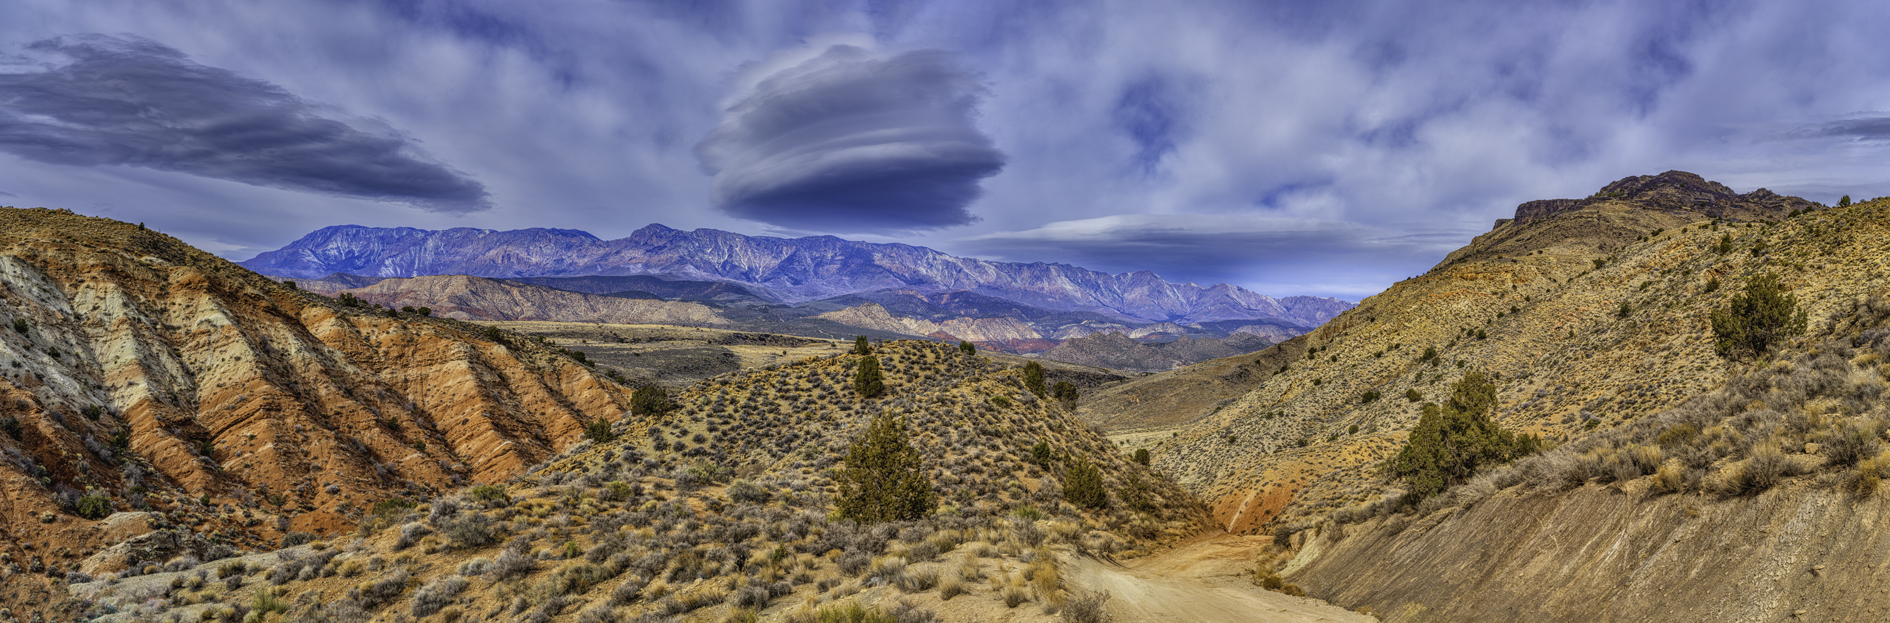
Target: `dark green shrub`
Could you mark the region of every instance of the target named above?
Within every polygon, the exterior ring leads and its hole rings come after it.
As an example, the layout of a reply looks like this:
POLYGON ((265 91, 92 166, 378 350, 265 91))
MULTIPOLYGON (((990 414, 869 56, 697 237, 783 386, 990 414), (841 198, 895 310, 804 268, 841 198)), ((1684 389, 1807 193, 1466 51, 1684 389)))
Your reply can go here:
POLYGON ((584 435, 590 440, 595 443, 601 444, 612 440, 614 436, 611 429, 611 421, 600 418, 589 422, 584 427, 584 435))
POLYGON ((1361 395, 1360 404, 1369 404, 1376 401, 1382 396, 1380 392, 1374 389, 1375 390, 1368 390, 1361 395))
POLYGON ((17 318, 12 322, 12 327, 17 333, 24 334, 28 331, 28 321, 22 318, 17 318))
POLYGON ((1048 468, 1052 459, 1052 451, 1047 442, 1039 440, 1031 449, 1031 458, 1032 462, 1044 468, 1048 468))
POLYGON ((667 393, 663 388, 655 386, 649 386, 636 389, 632 396, 632 412, 637 415, 657 415, 671 410, 673 406, 667 393))
POLYGON ((1718 353, 1727 357, 1762 356, 1786 337, 1804 334, 1807 324, 1806 312, 1798 308, 1796 296, 1784 294, 1777 274, 1768 273, 1750 278, 1743 293, 1734 296, 1728 307, 1711 312, 1709 319, 1716 337, 1715 348, 1718 353))
POLYGON ((1422 400, 1423 398, 1422 394, 1414 388, 1409 388, 1405 393, 1408 402, 1416 403, 1422 400))
POLYGON ((967 341, 960 341, 957 348, 964 354, 969 355, 975 355, 977 350, 975 345, 967 341))
POLYGON ((855 345, 852 353, 858 355, 870 355, 872 351, 869 343, 866 337, 862 335, 856 337, 855 345))
POLYGON ((7 436, 17 441, 21 440, 23 433, 23 427, 17 418, 10 416, 4 418, 0 418, 0 432, 4 432, 7 436))
POLYGON ((95 421, 99 419, 103 414, 103 409, 98 406, 95 405, 91 406, 87 406, 81 409, 81 414, 88 419, 95 421))
POLYGON ((1438 358, 1438 353, 1434 346, 1427 346, 1421 357, 1418 360, 1422 362, 1433 362, 1438 358))
POLYGON ((1843 195, 1837 204, 1837 207, 1847 207, 1852 205, 1852 199, 1847 195, 1843 195))
POLYGON ((1712 292, 1718 290, 1721 284, 1716 276, 1709 279, 1709 280, 1704 286, 1704 292, 1712 292))
POLYGON ((92 520, 102 519, 112 513, 112 506, 109 496, 102 491, 91 490, 86 494, 79 498, 73 511, 81 517, 92 520))
POLYGON ((843 469, 837 476, 838 493, 835 506, 841 516, 863 523, 872 523, 921 519, 931 514, 937 504, 937 495, 923 469, 918 452, 910 443, 904 421, 883 413, 875 416, 866 432, 850 444, 843 469))
POLYGON ((1405 481, 1413 498, 1428 497, 1469 479, 1480 467, 1512 460, 1541 450, 1541 440, 1531 435, 1516 435, 1500 427, 1491 416, 1496 404, 1496 386, 1479 371, 1472 370, 1453 386, 1453 393, 1445 405, 1425 404, 1419 421, 1410 434, 1407 444, 1393 459, 1391 471, 1405 481))
POLYGON ((1078 389, 1071 383, 1067 381, 1059 381, 1055 385, 1052 391, 1053 396, 1067 407, 1073 407, 1078 399, 1078 389))
POLYGON ((1045 383, 1043 367, 1038 362, 1030 361, 1023 368, 1023 381, 1026 388, 1040 398, 1046 396, 1047 390, 1045 383))
POLYGON ((1107 505, 1107 497, 1100 470, 1085 458, 1078 456, 1071 460, 1064 479, 1064 498, 1070 502, 1084 508, 1099 509, 1107 505))
POLYGON ((1730 233, 1721 235, 1723 236, 1714 248, 1715 251, 1720 254, 1725 254, 1730 252, 1732 248, 1732 241, 1730 233))
POLYGON ((416 311, 419 315, 424 316, 431 317, 432 310, 428 307, 423 306, 416 309, 416 311))
POLYGON ((1595 269, 1599 269, 1605 266, 1608 260, 1600 258, 1592 260, 1595 269))
POLYGON ((107 443, 114 453, 121 455, 129 451, 131 443, 131 430, 127 427, 116 428, 107 443))
POLYGON ((510 500, 509 494, 505 486, 493 484, 481 484, 468 488, 465 493, 467 497, 479 502, 501 502, 510 500))
POLYGON ((873 398, 882 393, 884 389, 883 376, 881 372, 879 360, 875 355, 865 355, 860 359, 854 381, 855 389, 862 398, 873 398))
POLYGON ((1133 461, 1138 464, 1145 466, 1150 465, 1150 452, 1145 448, 1138 448, 1133 455, 1133 461))
POLYGON ((1618 319, 1624 319, 1630 316, 1632 312, 1630 305, 1626 301, 1622 301, 1619 305, 1615 314, 1618 319))

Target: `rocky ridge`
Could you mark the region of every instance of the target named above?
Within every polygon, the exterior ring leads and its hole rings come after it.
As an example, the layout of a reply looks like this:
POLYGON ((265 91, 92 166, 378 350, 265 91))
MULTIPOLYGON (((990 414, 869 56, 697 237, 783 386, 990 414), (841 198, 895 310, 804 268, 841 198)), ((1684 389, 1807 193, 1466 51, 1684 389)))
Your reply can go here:
POLYGON ((10 584, 63 575, 120 537, 94 520, 114 511, 153 511, 152 529, 176 528, 210 538, 200 546, 253 547, 293 530, 319 532, 348 528, 370 505, 387 498, 504 479, 576 442, 586 421, 617 418, 628 407, 628 391, 556 351, 516 335, 454 321, 387 313, 288 288, 171 238, 130 224, 50 209, 0 209, 0 417, 7 432, 0 439, 0 543, 10 584))
POLYGON ((394 308, 429 307, 435 315, 463 320, 498 321, 535 320, 559 322, 587 322, 697 326, 728 325, 729 321, 713 308, 698 303, 592 295, 506 281, 460 275, 381 279, 372 285, 339 291, 373 303, 394 308))
POLYGON ((1314 327, 1351 306, 1346 301, 1317 297, 1271 297, 1224 284, 1207 287, 1167 282, 1150 272, 1108 274, 1062 264, 996 262, 952 256, 922 247, 848 241, 829 236, 790 239, 746 236, 707 228, 686 232, 652 224, 621 240, 605 241, 577 230, 537 229, 502 231, 463 228, 435 231, 408 228, 328 227, 310 234, 280 250, 263 253, 242 264, 260 272, 294 278, 316 278, 338 272, 381 277, 461 274, 497 278, 644 275, 691 281, 719 281, 739 284, 776 300, 793 303, 886 290, 915 290, 929 293, 974 292, 1047 309, 1111 314, 1146 322, 1190 322, 1233 319, 1278 319, 1314 327))

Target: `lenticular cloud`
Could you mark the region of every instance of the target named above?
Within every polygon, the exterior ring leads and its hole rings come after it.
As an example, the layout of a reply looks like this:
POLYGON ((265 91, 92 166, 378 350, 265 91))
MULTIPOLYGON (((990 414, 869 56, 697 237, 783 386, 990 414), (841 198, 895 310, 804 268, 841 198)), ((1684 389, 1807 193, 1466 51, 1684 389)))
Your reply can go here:
POLYGON ((922 51, 884 56, 850 45, 833 45, 814 58, 767 75, 727 108, 722 124, 697 147, 698 158, 714 176, 713 201, 718 208, 734 216, 790 228, 821 231, 895 233, 944 228, 977 221, 967 208, 980 194, 979 181, 1001 171, 1005 158, 972 123, 986 89, 942 52, 922 51))

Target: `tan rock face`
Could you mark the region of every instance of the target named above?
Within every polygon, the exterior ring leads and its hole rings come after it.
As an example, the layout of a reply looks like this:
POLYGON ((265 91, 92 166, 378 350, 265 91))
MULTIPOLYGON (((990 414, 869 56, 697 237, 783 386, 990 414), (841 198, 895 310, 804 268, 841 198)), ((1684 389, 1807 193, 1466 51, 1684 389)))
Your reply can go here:
POLYGON ((111 540, 65 505, 90 490, 119 512, 147 506, 176 523, 241 545, 278 537, 284 528, 341 530, 373 503, 405 493, 502 480, 578 441, 584 421, 618 418, 627 408, 628 391, 532 340, 446 319, 399 317, 290 289, 164 235, 127 224, 48 210, 0 209, 0 424, 18 422, 17 435, 0 436, 0 551, 43 558, 57 570, 111 540), (48 543, 71 549, 67 556, 48 556, 48 543), (39 521, 48 509, 59 515, 53 523, 39 521))

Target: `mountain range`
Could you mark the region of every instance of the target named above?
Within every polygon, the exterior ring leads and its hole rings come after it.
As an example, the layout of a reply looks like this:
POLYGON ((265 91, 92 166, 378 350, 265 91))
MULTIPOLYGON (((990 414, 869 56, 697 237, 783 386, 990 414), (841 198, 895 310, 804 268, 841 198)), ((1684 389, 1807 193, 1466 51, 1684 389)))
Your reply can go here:
POLYGON ((1303 295, 1277 298, 1226 284, 1207 286, 1171 283, 1148 271, 1110 274, 1059 263, 998 262, 954 256, 923 247, 850 241, 830 236, 787 238, 751 236, 710 229, 681 231, 653 223, 620 240, 603 240, 579 230, 534 228, 525 230, 380 228, 346 225, 322 228, 276 251, 266 252, 240 264, 263 274, 316 279, 339 273, 385 278, 454 274, 513 279, 532 279, 613 276, 656 276, 669 281, 722 282, 741 286, 745 294, 773 302, 795 304, 850 295, 895 291, 929 295, 958 292, 975 293, 1053 311, 1090 312, 1130 323, 1278 320, 1312 328, 1353 306, 1348 301, 1303 295))

